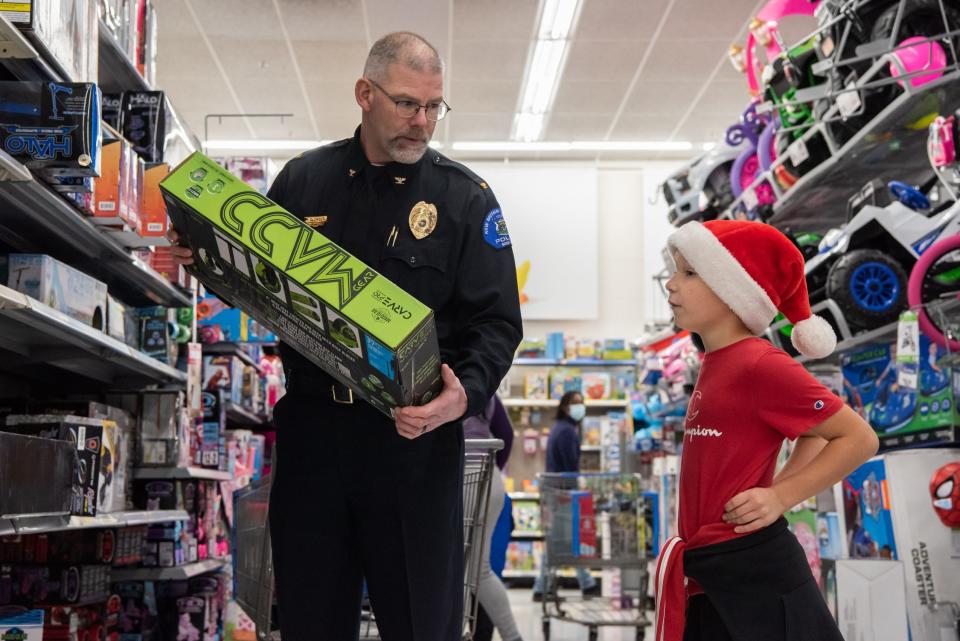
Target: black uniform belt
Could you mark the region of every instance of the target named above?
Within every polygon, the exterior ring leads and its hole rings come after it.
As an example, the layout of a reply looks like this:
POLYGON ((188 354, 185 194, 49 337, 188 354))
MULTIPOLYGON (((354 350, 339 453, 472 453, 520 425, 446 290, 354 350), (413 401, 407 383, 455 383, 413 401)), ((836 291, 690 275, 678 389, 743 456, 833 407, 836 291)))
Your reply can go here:
POLYGON ((306 373, 291 368, 286 373, 288 391, 309 394, 320 394, 322 398, 326 398, 328 393, 331 400, 336 403, 349 405, 354 403, 354 396, 351 388, 328 375, 322 373, 318 374, 306 373))

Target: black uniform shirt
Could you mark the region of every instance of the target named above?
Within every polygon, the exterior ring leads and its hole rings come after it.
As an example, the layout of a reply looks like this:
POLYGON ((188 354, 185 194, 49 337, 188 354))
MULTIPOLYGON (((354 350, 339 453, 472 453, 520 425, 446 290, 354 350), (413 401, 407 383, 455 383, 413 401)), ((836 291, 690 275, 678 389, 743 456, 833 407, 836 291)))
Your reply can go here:
MULTIPOLYGON (((515 262, 500 208, 487 184, 462 165, 430 148, 416 164, 391 163, 383 166, 370 165, 361 148, 358 127, 353 138, 336 142, 306 153, 288 162, 270 189, 269 198, 308 223, 317 224, 317 230, 434 310, 441 356, 461 380, 468 398, 467 417, 480 413, 507 373, 522 332, 515 262), (417 240, 411 229, 411 212, 420 202, 437 207, 436 226, 428 236, 417 240)), ((325 376, 320 369, 288 346, 280 345, 284 367, 316 377, 325 376)))

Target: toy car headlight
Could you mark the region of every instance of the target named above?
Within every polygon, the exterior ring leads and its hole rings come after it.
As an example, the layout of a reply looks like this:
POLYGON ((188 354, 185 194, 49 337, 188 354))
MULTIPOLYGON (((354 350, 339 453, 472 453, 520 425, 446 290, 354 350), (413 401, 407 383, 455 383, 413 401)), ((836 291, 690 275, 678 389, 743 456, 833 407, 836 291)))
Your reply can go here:
POLYGON ((819 253, 824 253, 838 248, 842 251, 845 251, 846 247, 849 243, 849 237, 845 235, 841 229, 832 229, 828 231, 819 245, 819 253))

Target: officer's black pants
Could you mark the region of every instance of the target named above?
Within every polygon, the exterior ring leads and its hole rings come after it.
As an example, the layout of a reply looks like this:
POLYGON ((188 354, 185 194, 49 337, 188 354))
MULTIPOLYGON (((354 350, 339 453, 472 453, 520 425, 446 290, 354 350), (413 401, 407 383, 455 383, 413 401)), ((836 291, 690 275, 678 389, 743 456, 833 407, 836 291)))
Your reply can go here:
POLYGON ((276 408, 279 460, 271 497, 270 518, 282 637, 284 641, 352 641, 357 638, 362 581, 365 576, 381 636, 386 641, 460 641, 462 630, 463 590, 463 535, 462 496, 463 434, 460 424, 447 425, 412 441, 398 435, 393 423, 365 403, 335 405, 319 393, 309 394, 297 389, 282 399, 276 408))
POLYGON ((701 586, 706 594, 692 597, 688 603, 684 641, 843 641, 810 570, 804 551, 782 518, 768 528, 741 538, 715 545, 689 549, 684 553, 684 572, 701 586))

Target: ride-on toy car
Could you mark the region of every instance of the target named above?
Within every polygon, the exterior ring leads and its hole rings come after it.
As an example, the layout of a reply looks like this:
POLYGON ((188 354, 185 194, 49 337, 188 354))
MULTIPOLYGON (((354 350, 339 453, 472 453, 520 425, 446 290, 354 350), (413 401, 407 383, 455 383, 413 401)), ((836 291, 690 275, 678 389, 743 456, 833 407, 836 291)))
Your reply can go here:
POLYGON ((678 227, 692 220, 704 221, 714 219, 732 203, 734 196, 731 190, 731 167, 743 148, 743 144, 729 144, 724 137, 716 146, 688 163, 666 180, 662 186, 663 193, 669 206, 668 213, 669 222, 678 227))

